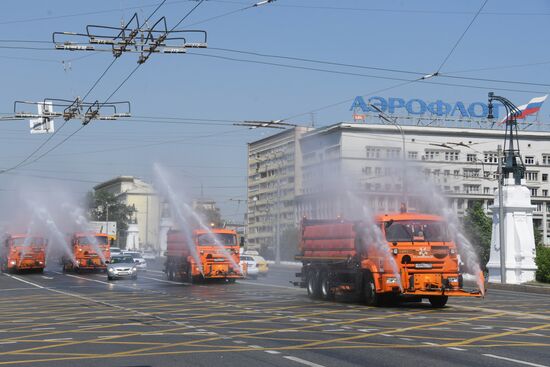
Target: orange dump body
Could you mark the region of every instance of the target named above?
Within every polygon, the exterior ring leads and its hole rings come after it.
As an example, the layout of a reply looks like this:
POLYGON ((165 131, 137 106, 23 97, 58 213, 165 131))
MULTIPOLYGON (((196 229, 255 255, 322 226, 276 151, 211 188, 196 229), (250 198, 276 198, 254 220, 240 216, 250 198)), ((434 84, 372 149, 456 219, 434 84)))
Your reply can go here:
POLYGON ((73 259, 64 258, 63 261, 64 270, 106 270, 106 262, 110 260, 110 238, 107 234, 97 233, 75 233, 71 238, 70 244, 72 251, 73 259))
POLYGON ((210 231, 202 230, 195 230, 191 233, 186 235, 183 231, 169 231, 167 239, 167 245, 165 271, 170 279, 179 278, 190 282, 199 278, 208 279, 234 279, 243 277, 239 264, 240 258, 236 232, 232 230, 220 229, 211 229, 210 231))
POLYGON ((47 241, 41 237, 22 234, 18 235, 9 235, 4 242, 0 258, 0 263, 3 271, 13 272, 29 270, 42 271, 45 267, 45 254, 47 245, 47 241))
MULTIPOLYGON (((303 262, 300 285, 305 287, 312 276, 321 277, 325 272, 334 291, 347 291, 356 289, 360 279, 364 279, 364 274, 372 277, 376 293, 389 293, 423 297, 438 296, 483 296, 480 290, 465 291, 459 267, 457 248, 443 218, 434 215, 415 213, 397 213, 377 216, 375 222, 371 224, 360 221, 326 220, 303 220, 299 246, 300 255, 296 257, 303 262)), ((315 290, 312 284, 311 291, 315 290)))

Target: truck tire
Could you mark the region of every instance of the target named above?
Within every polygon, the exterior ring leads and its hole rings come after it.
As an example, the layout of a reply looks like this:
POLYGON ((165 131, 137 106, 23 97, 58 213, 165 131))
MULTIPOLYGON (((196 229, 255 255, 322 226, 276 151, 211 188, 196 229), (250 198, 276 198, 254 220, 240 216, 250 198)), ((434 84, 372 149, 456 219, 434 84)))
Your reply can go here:
POLYGON ((330 284, 330 279, 329 274, 326 270, 321 273, 320 280, 320 290, 321 298, 328 301, 334 299, 334 294, 331 289, 330 284))
POLYGON ((433 308, 441 308, 445 306, 448 300, 448 296, 430 296, 432 297, 428 297, 428 299, 433 308))
POLYGON ((380 302, 381 297, 377 292, 376 294, 376 289, 373 276, 371 272, 367 271, 364 276, 363 283, 363 295, 364 303, 368 306, 378 306, 380 302))
POLYGON ((308 296, 313 299, 317 299, 320 298, 320 288, 319 273, 316 271, 311 271, 308 275, 307 284, 307 288, 308 296))

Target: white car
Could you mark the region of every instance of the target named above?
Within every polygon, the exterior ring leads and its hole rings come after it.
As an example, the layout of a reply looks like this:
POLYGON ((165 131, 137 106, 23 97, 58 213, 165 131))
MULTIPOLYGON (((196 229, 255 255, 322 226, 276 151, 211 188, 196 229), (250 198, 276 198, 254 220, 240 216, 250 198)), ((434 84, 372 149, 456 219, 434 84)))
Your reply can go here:
POLYGON ((122 252, 122 250, 118 247, 110 247, 110 251, 111 255, 120 255, 122 252))
POLYGON ((134 260, 135 265, 138 270, 141 271, 146 271, 147 269, 147 263, 140 252, 134 251, 123 251, 122 254, 125 255, 131 255, 134 260))
POLYGON ((150 261, 152 262, 156 260, 157 256, 155 252, 153 251, 147 250, 143 252, 143 257, 146 261, 150 261))
POLYGON ((240 258, 240 264, 242 269, 244 263, 246 263, 247 267, 247 277, 249 277, 252 279, 257 279, 259 272, 258 265, 256 261, 253 256, 245 255, 241 255, 240 258))

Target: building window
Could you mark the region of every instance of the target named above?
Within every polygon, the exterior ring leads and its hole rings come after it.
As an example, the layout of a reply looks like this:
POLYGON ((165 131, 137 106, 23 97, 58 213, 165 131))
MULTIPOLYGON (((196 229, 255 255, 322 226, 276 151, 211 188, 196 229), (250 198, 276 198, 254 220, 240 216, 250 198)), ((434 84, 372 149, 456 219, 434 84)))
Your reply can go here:
POLYGON ((547 189, 543 189, 542 192, 542 196, 547 197, 548 197, 548 191, 547 189))
POLYGON ((478 194, 480 191, 480 185, 464 185, 464 189, 465 193, 470 194, 478 194))
POLYGON ((382 168, 380 167, 375 167, 375 175, 377 176, 381 176, 382 174, 382 168))
POLYGON ((432 172, 433 176, 434 176, 438 177, 440 174, 440 170, 438 169, 433 170, 433 174, 432 172))
POLYGON ((525 156, 525 164, 528 165, 533 165, 535 164, 535 160, 534 156, 525 156))
POLYGON ((477 155, 475 154, 467 154, 467 161, 469 162, 473 162, 477 161, 477 155))
POLYGON ((548 180, 548 174, 542 174, 542 180, 543 182, 547 182, 548 180))
POLYGON ((483 190, 484 194, 490 194, 491 192, 491 191, 490 187, 484 187, 483 190))
POLYGON ((450 192, 451 191, 450 186, 444 186, 444 192, 450 192))
POLYGON ((400 149, 398 148, 387 148, 386 151, 386 158, 389 159, 395 159, 400 157, 400 149))
POLYGON ((550 165, 550 154, 544 154, 543 153, 542 158, 543 165, 550 165))
POLYGON ((380 148, 372 147, 367 147, 366 150, 366 158, 377 159, 375 158, 380 158, 380 148))
POLYGON ((453 190, 455 193, 459 193, 460 191, 460 186, 454 186, 453 190))
POLYGON ((529 181, 538 181, 538 172, 532 171, 527 171, 526 174, 526 180, 529 181))
POLYGON ((450 170, 444 170, 444 176, 446 177, 450 176, 450 170))
POLYGON ((498 163, 498 154, 494 152, 485 152, 484 155, 484 162, 487 163, 498 163))
POLYGON ((459 156, 459 152, 457 151, 446 151, 445 154, 445 160, 448 161, 458 161, 459 156))
POLYGON ((536 188, 532 188, 530 189, 531 191, 531 196, 534 197, 539 196, 537 195, 538 193, 538 189, 536 188))
POLYGON ((408 159, 411 160, 417 160, 418 158, 418 152, 414 151, 409 151, 408 154, 408 159))
POLYGON ((363 170, 362 170, 365 175, 371 175, 372 173, 372 167, 364 167, 363 170))
POLYGON ((440 151, 434 150, 426 150, 425 153, 425 160, 439 160, 440 156, 440 151))
POLYGON ((458 170, 454 170, 453 173, 454 177, 459 177, 460 175, 460 171, 458 170))
POLYGON ((480 171, 479 169, 463 169, 463 171, 464 177, 475 178, 479 177, 480 171))
POLYGON ((370 191, 372 190, 372 184, 370 183, 366 183, 365 186, 365 190, 370 191))

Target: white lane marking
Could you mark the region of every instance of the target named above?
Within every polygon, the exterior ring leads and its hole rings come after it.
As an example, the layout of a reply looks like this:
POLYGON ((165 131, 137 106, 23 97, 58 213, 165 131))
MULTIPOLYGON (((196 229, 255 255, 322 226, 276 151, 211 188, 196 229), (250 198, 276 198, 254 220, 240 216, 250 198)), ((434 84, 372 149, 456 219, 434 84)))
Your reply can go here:
POLYGON ((49 342, 65 341, 69 340, 73 340, 73 338, 56 338, 52 339, 44 339, 44 341, 49 342))
POLYGON ((88 281, 95 282, 111 286, 116 284, 108 282, 89 278, 79 276, 70 274, 65 274, 66 276, 71 277, 88 281))
POLYGON ((370 332, 376 331, 379 329, 373 328, 366 328, 362 329, 358 329, 359 332, 369 333, 370 332))
POLYGON ((233 343, 240 344, 245 344, 245 342, 243 341, 238 340, 234 340, 233 343))
POLYGON ((32 328, 31 331, 49 330, 53 330, 57 328, 53 327, 41 327, 39 328, 32 328))
POLYGON ((430 342, 423 342, 423 344, 435 346, 436 346, 440 345, 435 343, 430 342))
POLYGON ((264 352, 271 354, 280 354, 281 352, 271 350, 267 350, 264 352))
POLYGON ((481 325, 483 326, 480 326, 472 328, 472 330, 488 330, 494 328, 491 326, 487 326, 481 325))
POLYGON ((51 280, 55 278, 47 276, 46 276, 42 275, 44 276, 40 276, 44 279, 46 279, 51 280))
POLYGON ((12 288, 0 289, 0 291, 4 292, 5 291, 17 291, 30 290, 33 288, 26 287, 24 288, 12 288))
POLYGON ((411 341, 414 339, 406 338, 398 338, 401 340, 407 341, 411 341))
POLYGON ((282 286, 278 285, 268 284, 264 283, 252 282, 240 280, 238 280, 237 283, 242 284, 253 285, 265 287, 279 288, 292 290, 296 291, 303 292, 303 290, 299 288, 295 287, 282 286))
POLYGON ((42 286, 26 280, 19 278, 19 277, 8 274, 4 274, 7 276, 13 279, 15 279, 21 282, 37 287, 38 288, 43 289, 46 288, 42 286))
POLYGON ((544 337, 545 335, 537 333, 528 333, 527 335, 539 337, 544 337))
POLYGON ((18 342, 14 341, 6 341, 4 342, 0 342, 0 345, 9 344, 15 344, 18 342))
POLYGON ((386 337, 393 337, 393 335, 387 334, 379 334, 386 337))
POLYGON ((189 283, 172 281, 168 280, 160 279, 151 277, 141 276, 140 277, 142 278, 156 281, 165 283, 181 285, 189 285, 189 283))
POLYGON ((312 362, 296 357, 290 356, 284 356, 284 358, 298 363, 306 365, 312 367, 325 367, 325 366, 312 362))
POLYGON ((328 330, 323 330, 323 332, 338 332, 345 331, 345 329, 332 329, 328 330))
POLYGON ((248 345, 248 347, 256 349, 262 349, 263 347, 256 345, 248 345))
MULTIPOLYGON (((530 313, 524 313, 512 311, 503 310, 480 307, 465 306, 461 305, 453 304, 451 307, 453 308, 462 309, 475 312, 484 312, 497 314, 498 313, 505 313, 506 315, 515 316, 522 320, 529 319, 529 318, 534 319, 539 319, 550 320, 550 316, 530 313)), ((522 296, 526 296, 525 292, 522 296)))
POLYGON ((447 348, 453 350, 458 351, 465 351, 466 349, 455 347, 449 347, 447 348))
POLYGON ((530 362, 514 359, 496 355, 490 354, 481 354, 484 356, 497 359, 505 360, 510 362, 514 362, 520 364, 536 367, 549 367, 546 365, 544 365, 530 362))

